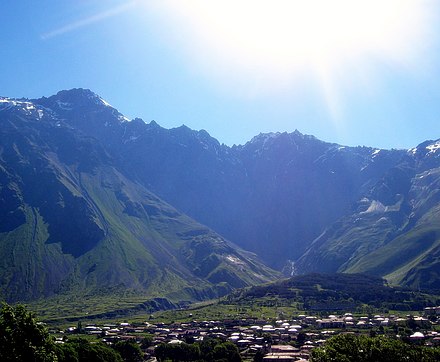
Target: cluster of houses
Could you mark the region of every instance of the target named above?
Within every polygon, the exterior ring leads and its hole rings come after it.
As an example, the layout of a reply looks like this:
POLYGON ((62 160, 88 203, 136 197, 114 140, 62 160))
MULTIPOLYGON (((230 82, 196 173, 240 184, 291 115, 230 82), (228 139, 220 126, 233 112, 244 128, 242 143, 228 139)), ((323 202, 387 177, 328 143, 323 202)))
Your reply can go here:
MULTIPOLYGON (((324 318, 310 315, 299 315, 292 319, 271 321, 248 318, 217 321, 194 321, 183 323, 175 323, 167 324, 146 322, 142 324, 132 324, 125 322, 117 324, 87 325, 82 329, 82 333, 95 335, 110 344, 120 340, 131 339, 140 342, 147 334, 152 336, 152 342, 150 347, 144 351, 146 360, 154 361, 154 347, 162 343, 179 344, 185 342, 193 342, 202 341, 206 338, 217 338, 230 341, 236 344, 244 360, 252 361, 256 353, 263 355, 263 361, 289 362, 294 361, 307 361, 312 349, 324 344, 329 337, 339 333, 362 333, 363 330, 382 331, 387 327, 392 327, 396 333, 409 325, 413 326, 411 335, 405 337, 426 345, 440 345, 440 334, 434 330, 433 326, 440 323, 440 307, 425 308, 423 316, 412 316, 400 317, 392 315, 355 316, 350 313, 346 313, 342 315, 329 315, 324 318)), ((64 340, 67 333, 78 333, 77 327, 70 327, 64 333, 64 340)), ((63 338, 58 338, 61 344, 63 338)))

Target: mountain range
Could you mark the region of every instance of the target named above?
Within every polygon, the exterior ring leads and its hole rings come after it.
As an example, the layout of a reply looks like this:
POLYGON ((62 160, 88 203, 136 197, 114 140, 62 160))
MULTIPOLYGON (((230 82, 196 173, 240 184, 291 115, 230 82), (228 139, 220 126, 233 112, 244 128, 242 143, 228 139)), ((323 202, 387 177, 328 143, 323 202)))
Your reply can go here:
POLYGON ((281 272, 288 275, 315 272, 366 273, 386 278, 390 283, 419 288, 440 288, 439 240, 440 222, 440 141, 427 141, 410 150, 387 150, 368 147, 348 147, 322 141, 299 132, 260 134, 245 144, 231 147, 221 144, 204 130, 194 131, 185 126, 172 129, 163 128, 153 121, 147 123, 138 118, 130 120, 89 89, 73 89, 35 100, 0 97, 0 295, 9 301, 28 300, 81 291, 104 294, 115 290, 129 290, 151 297, 161 296, 174 300, 197 300, 222 295, 235 288, 258 284, 279 278, 281 272))

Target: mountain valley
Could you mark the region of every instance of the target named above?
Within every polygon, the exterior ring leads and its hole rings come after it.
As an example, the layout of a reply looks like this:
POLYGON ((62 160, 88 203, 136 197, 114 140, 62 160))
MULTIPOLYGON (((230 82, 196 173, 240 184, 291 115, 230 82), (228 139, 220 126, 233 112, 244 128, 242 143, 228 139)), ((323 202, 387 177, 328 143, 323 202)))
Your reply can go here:
POLYGON ((87 89, 71 89, 50 97, 32 100, 0 98, 0 293, 7 301, 30 300, 60 295, 93 295, 129 291, 149 298, 164 297, 174 302, 206 299, 224 295, 234 289, 275 280, 283 273, 287 275, 321 272, 366 273, 385 278, 392 284, 422 289, 440 289, 440 197, 440 141, 427 141, 410 150, 386 150, 367 147, 351 147, 325 142, 299 132, 260 134, 245 144, 231 147, 221 144, 204 130, 194 131, 185 126, 172 129, 163 128, 153 121, 146 123, 140 119, 129 120, 97 95, 87 89))

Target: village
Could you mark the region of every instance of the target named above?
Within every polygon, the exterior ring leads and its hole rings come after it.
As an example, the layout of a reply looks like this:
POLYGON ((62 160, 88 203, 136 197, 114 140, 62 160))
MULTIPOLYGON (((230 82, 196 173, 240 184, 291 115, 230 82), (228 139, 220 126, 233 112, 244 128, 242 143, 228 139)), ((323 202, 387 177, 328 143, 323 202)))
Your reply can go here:
MULTIPOLYGON (((154 316, 150 316, 148 321, 141 323, 120 322, 116 323, 91 324, 72 326, 64 330, 51 329, 50 332, 56 334, 56 343, 63 343, 74 335, 84 334, 110 345, 119 341, 132 340, 140 344, 143 350, 145 361, 156 361, 155 354, 155 347, 161 344, 176 344, 200 342, 206 339, 213 338, 234 343, 239 350, 243 361, 254 361, 258 355, 262 361, 272 361, 285 362, 300 361, 304 362, 309 360, 311 350, 324 344, 327 339, 335 335, 342 333, 368 334, 372 336, 382 334, 402 339, 410 343, 429 346, 440 346, 440 307, 428 307, 418 314, 409 314, 405 316, 379 314, 366 316, 356 315, 349 313, 338 315, 329 314, 324 318, 320 316, 301 314, 284 319, 274 320, 267 320, 252 318, 243 318, 219 320, 163 323, 165 322, 154 322, 154 316)), ((188 317, 193 317, 189 312, 188 317)))

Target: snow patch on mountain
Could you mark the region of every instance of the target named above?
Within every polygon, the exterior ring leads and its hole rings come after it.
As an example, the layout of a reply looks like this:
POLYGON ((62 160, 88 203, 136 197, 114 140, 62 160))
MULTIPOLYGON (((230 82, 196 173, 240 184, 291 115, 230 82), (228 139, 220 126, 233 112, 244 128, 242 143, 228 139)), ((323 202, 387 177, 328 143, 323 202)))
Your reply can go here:
POLYGON ((0 98, 0 110, 5 110, 10 108, 14 106, 15 104, 16 103, 12 100, 8 98, 0 98))
POLYGON ((417 152, 417 147, 413 148, 412 148, 408 150, 408 154, 409 153, 413 155, 415 155, 417 152))
POLYGON ((381 151, 381 149, 374 149, 371 155, 373 159, 374 158, 377 157, 381 151))
POLYGON ((231 255, 227 255, 226 258, 226 260, 235 265, 244 265, 243 261, 238 258, 235 256, 231 255))
POLYGON ((102 98, 98 96, 97 98, 98 98, 101 103, 108 107, 112 107, 113 108, 109 103, 102 98))
POLYGON ((34 116, 40 120, 44 115, 43 109, 36 107, 32 102, 28 101, 20 100, 4 97, 0 97, 0 111, 2 111, 14 108, 14 109, 27 116, 34 116))
POLYGON ((440 141, 438 141, 432 144, 427 146, 426 149, 428 150, 428 154, 433 154, 437 152, 440 148, 440 141))
POLYGON ((414 148, 409 149, 408 152, 409 154, 416 155, 418 154, 428 156, 437 155, 437 151, 440 150, 440 140, 436 140, 438 141, 427 141, 421 144, 414 148))
POLYGON ((387 207, 377 200, 372 200, 370 205, 367 210, 362 213, 383 213, 387 211, 387 207))

